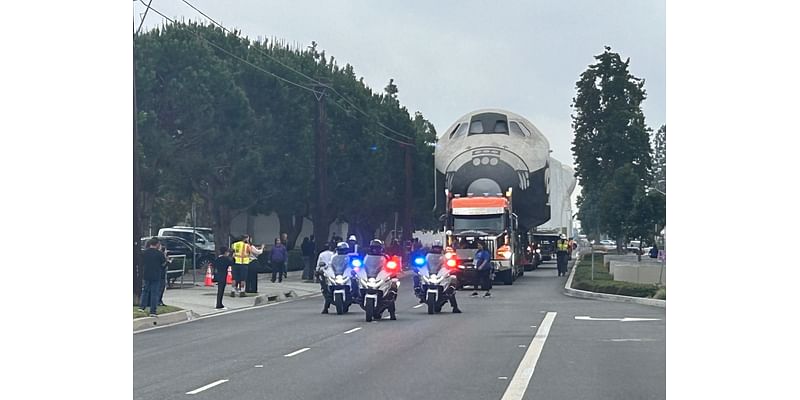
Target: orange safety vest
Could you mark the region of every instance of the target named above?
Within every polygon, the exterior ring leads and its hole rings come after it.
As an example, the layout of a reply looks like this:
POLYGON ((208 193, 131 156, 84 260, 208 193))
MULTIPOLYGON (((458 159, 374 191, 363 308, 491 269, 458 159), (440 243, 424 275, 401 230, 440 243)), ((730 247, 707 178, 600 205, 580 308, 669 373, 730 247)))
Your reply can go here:
POLYGON ((236 264, 250 264, 250 246, 242 241, 238 241, 232 245, 234 252, 234 260, 236 264))

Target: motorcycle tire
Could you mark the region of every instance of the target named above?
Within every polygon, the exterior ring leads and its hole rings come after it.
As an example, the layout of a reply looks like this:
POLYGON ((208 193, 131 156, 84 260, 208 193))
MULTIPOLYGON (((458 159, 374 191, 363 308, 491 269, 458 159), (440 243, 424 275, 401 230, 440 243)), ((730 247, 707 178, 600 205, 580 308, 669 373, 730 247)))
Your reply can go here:
POLYGON ((427 304, 427 310, 428 314, 433 314, 435 313, 436 305, 436 301, 434 296, 428 295, 426 300, 427 304))
POLYGON ((375 307, 374 300, 370 299, 366 302, 365 307, 365 312, 366 322, 372 322, 375 311, 375 307))
POLYGON ((344 313, 344 302, 343 297, 340 293, 335 295, 334 304, 336 309, 337 315, 340 315, 344 313))

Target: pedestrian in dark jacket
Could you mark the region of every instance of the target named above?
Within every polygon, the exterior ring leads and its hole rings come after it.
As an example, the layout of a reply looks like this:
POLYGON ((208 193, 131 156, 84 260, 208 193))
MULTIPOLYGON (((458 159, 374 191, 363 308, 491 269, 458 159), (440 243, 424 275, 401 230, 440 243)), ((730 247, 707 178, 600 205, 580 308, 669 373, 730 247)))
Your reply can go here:
POLYGON ((225 307, 222 303, 222 299, 225 291, 228 268, 234 266, 234 261, 231 255, 231 250, 224 246, 220 248, 220 254, 212 263, 214 270, 214 277, 218 285, 216 303, 216 309, 225 309, 225 307))
POLYGON ((314 250, 313 244, 308 237, 304 237, 303 241, 301 245, 301 250, 304 266, 303 274, 302 279, 306 281, 313 281, 313 273, 312 260, 314 256, 315 248, 314 250))
POLYGON ((282 282, 286 267, 286 262, 288 258, 288 254, 286 248, 280 240, 276 238, 270 255, 270 259, 272 267, 272 275, 271 282, 274 283, 277 277, 279 283, 282 282))
POLYGON ((166 258, 160 249, 160 241, 156 238, 152 238, 147 241, 147 248, 142 252, 141 257, 142 277, 143 281, 142 290, 140 301, 140 310, 144 311, 147 306, 150 308, 149 315, 154 318, 157 314, 157 308, 161 291, 161 282, 162 268, 166 263, 166 258))
MULTIPOLYGON (((474 265, 477 271, 478 279, 483 290, 487 290, 483 297, 491 297, 490 291, 492 286, 491 279, 492 268, 491 261, 491 255, 483 242, 477 241, 478 250, 474 257, 474 265)), ((474 297, 478 296, 478 286, 475 284, 474 291, 471 296, 474 297)))
POLYGON ((649 255, 650 258, 658 258, 658 254, 659 250, 658 251, 657 245, 654 244, 651 249, 649 255))

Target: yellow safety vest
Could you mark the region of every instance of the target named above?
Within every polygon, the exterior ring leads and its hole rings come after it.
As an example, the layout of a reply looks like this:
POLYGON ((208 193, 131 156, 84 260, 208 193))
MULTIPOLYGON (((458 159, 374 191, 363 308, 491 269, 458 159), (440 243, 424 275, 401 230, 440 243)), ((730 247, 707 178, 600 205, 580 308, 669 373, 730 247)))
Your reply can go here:
POLYGON ((567 251, 568 249, 568 243, 564 240, 559 240, 557 243, 557 250, 560 251, 567 251))
POLYGON ((242 241, 238 241, 232 245, 234 252, 234 260, 236 264, 249 264, 250 262, 249 246, 242 241))

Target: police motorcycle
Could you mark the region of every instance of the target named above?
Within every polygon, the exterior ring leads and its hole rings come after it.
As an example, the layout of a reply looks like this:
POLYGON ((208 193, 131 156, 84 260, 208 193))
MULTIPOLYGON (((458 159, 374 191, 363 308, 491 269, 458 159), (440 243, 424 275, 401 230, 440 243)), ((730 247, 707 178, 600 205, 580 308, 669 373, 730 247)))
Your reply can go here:
POLYGON ((461 313, 456 300, 455 275, 451 274, 451 269, 456 269, 456 260, 444 256, 441 242, 437 240, 433 244, 429 253, 424 256, 416 256, 412 261, 415 267, 414 290, 421 303, 427 304, 427 314, 440 313, 445 303, 450 302, 453 313, 461 313))
POLYGON ((349 307, 354 301, 357 296, 358 291, 358 287, 355 281, 355 273, 353 267, 360 267, 360 260, 348 253, 350 252, 348 244, 344 242, 339 242, 336 247, 336 253, 328 263, 320 262, 319 271, 324 283, 323 295, 325 296, 325 306, 322 313, 327 313, 328 306, 332 304, 335 306, 337 314, 340 315, 349 311, 349 307))
POLYGON ((401 269, 397 260, 388 258, 384 253, 384 247, 382 241, 375 239, 370 242, 368 253, 364 258, 361 266, 355 269, 360 291, 359 304, 365 312, 366 322, 370 322, 374 319, 381 319, 383 311, 389 311, 391 321, 396 319, 395 306, 400 280, 396 277, 401 269))

